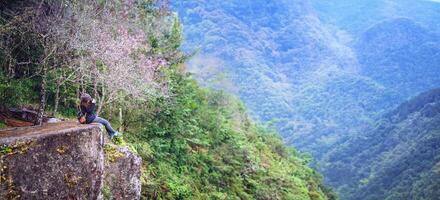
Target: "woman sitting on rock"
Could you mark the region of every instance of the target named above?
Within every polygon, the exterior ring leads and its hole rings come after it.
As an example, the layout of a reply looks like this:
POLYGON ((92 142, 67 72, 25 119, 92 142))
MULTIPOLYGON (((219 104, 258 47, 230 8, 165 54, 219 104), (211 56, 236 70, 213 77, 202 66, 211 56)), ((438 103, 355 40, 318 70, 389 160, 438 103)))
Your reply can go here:
POLYGON ((111 138, 115 137, 119 137, 122 135, 121 134, 115 131, 107 120, 102 118, 95 115, 95 109, 96 101, 89 94, 85 93, 83 93, 80 98, 80 111, 78 114, 78 119, 81 124, 99 123, 105 126, 106 129, 111 138))

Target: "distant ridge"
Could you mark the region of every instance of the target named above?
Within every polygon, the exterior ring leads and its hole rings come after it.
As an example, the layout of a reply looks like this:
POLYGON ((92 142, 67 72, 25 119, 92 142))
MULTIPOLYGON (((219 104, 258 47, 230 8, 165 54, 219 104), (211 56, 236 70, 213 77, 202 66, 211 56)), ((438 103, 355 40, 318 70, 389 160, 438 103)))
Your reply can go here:
POLYGON ((440 195, 440 172, 440 88, 425 92, 401 105, 378 120, 374 129, 366 130, 337 148, 327 157, 326 178, 333 185, 337 187, 343 199, 365 199, 369 200, 378 199, 400 200, 405 199, 428 199, 436 200, 440 195))

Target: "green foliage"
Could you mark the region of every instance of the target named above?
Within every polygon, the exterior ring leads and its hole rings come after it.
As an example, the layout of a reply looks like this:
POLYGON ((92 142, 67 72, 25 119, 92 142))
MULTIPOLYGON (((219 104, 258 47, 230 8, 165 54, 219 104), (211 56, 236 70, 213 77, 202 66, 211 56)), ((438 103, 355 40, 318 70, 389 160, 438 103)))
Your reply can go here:
POLYGON ((0 155, 5 155, 10 153, 14 150, 9 146, 4 145, 4 147, 3 145, 0 149, 0 155))
POLYGON ((170 44, 170 48, 174 49, 178 49, 180 46, 182 42, 182 26, 179 19, 177 15, 175 17, 174 15, 173 24, 170 33, 167 39, 168 39, 170 44))
POLYGON ((138 3, 140 8, 147 14, 154 15, 156 11, 156 6, 157 0, 143 0, 138 3))
POLYGON ((7 128, 7 125, 5 123, 1 122, 0 123, 0 129, 7 128))
POLYGON ((14 106, 22 104, 28 104, 34 102, 38 99, 38 93, 33 89, 36 83, 31 79, 21 79, 17 80, 13 79, 8 79, 0 70, 0 100, 4 106, 14 106))
POLYGON ((126 144, 126 143, 122 136, 118 136, 120 137, 114 137, 112 138, 112 142, 117 145, 120 145, 125 146, 126 144))
POLYGON ((144 198, 151 199, 307 199, 337 199, 335 195, 331 197, 331 191, 322 185, 321 178, 316 172, 307 166, 309 158, 299 154, 294 150, 285 146, 277 134, 251 122, 242 103, 221 91, 214 91, 200 88, 197 83, 187 75, 181 73, 179 66, 174 65, 164 71, 168 80, 169 97, 160 97, 148 100, 150 111, 139 116, 142 120, 141 131, 133 129, 127 138, 133 149, 143 158, 145 163, 144 168, 142 194, 144 198))
POLYGON ((114 199, 112 194, 111 191, 110 187, 108 185, 104 185, 102 190, 103 198, 105 200, 112 200, 114 199))

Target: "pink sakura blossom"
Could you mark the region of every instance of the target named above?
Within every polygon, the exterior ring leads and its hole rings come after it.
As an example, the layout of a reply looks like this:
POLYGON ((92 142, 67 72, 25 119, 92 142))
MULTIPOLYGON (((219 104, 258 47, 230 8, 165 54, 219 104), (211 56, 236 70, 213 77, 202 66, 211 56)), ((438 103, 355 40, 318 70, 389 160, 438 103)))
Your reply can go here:
MULTIPOLYGON (((160 68, 168 65, 167 61, 163 58, 152 56, 147 56, 146 53, 151 51, 151 47, 148 42, 148 34, 157 34, 157 32, 145 31, 145 28, 138 24, 139 17, 133 9, 135 3, 134 0, 123 1, 122 9, 118 11, 112 11, 111 9, 103 10, 100 15, 95 14, 95 6, 86 7, 74 14, 77 29, 71 39, 71 44, 80 54, 76 61, 76 67, 79 67, 83 78, 91 82, 95 81, 104 87, 102 92, 101 105, 115 100, 114 98, 121 98, 120 94, 128 95, 140 99, 146 98, 151 92, 158 91, 163 91, 163 84, 158 83, 155 79, 160 68), (113 17, 102 17, 111 15, 113 17)), ((155 24, 159 32, 163 32, 165 25, 155 24)))

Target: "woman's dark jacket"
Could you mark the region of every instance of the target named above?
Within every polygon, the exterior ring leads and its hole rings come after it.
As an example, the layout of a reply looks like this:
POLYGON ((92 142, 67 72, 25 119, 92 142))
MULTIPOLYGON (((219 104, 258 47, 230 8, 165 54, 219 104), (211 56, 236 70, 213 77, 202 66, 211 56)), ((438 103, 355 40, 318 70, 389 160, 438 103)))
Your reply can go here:
POLYGON ((78 114, 78 119, 82 116, 84 116, 85 114, 86 119, 86 123, 91 123, 96 118, 95 109, 95 103, 90 103, 89 106, 84 105, 80 105, 80 109, 81 109, 79 113, 78 114))

